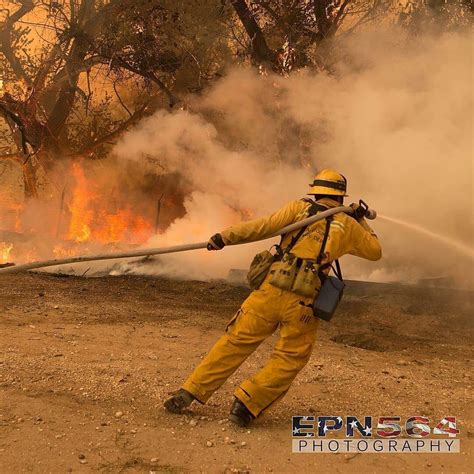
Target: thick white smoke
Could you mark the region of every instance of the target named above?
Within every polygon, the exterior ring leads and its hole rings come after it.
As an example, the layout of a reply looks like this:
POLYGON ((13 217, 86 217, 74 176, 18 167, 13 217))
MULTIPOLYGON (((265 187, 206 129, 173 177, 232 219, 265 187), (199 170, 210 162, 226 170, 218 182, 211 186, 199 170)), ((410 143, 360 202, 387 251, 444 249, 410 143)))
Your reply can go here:
MULTIPOLYGON (((239 220, 267 214, 289 200, 304 196, 313 174, 324 166, 339 169, 349 179, 349 202, 363 198, 381 213, 418 224, 470 245, 472 241, 472 82, 470 65, 471 45, 469 36, 453 34, 435 38, 419 36, 409 44, 386 32, 355 37, 344 50, 343 66, 332 75, 304 71, 285 78, 272 75, 260 76, 250 69, 233 69, 202 97, 189 99, 189 110, 172 113, 158 112, 125 135, 113 152, 122 160, 131 160, 164 172, 178 171, 185 177, 190 191, 185 203, 187 214, 174 222, 165 234, 155 236, 146 246, 156 246, 205 240, 214 233, 239 220)), ((381 280, 453 275, 457 266, 472 265, 460 253, 448 245, 380 220, 373 224, 382 242, 385 258, 380 262, 367 264, 351 258, 345 258, 346 276, 381 280)), ((253 244, 210 254, 204 251, 164 257, 165 266, 147 267, 151 272, 172 271, 180 276, 197 277, 224 276, 230 267, 245 268, 256 250, 268 244, 253 244)))

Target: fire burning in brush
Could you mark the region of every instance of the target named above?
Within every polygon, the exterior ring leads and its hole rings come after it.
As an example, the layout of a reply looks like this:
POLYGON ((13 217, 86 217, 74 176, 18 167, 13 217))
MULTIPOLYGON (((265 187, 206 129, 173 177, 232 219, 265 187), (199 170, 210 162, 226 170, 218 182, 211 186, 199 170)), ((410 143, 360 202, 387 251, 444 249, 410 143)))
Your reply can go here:
POLYGON ((54 194, 47 199, 31 200, 23 204, 23 196, 8 196, 4 199, 0 199, 0 264, 11 262, 21 263, 44 258, 54 258, 71 257, 105 249, 125 249, 145 244, 154 234, 163 232, 174 219, 183 215, 182 196, 175 176, 152 176, 142 181, 138 178, 128 181, 117 170, 109 166, 99 166, 95 163, 74 162, 66 175, 64 188, 59 196, 54 194), (144 183, 143 189, 139 187, 144 183))
POLYGON ((8 262, 9 260, 10 254, 13 248, 13 244, 4 242, 0 242, 0 264, 3 264, 8 262))
POLYGON ((72 169, 74 184, 72 198, 68 207, 70 215, 69 224, 66 234, 66 239, 79 243, 91 241, 107 244, 115 242, 127 242, 133 244, 139 244, 144 242, 152 235, 153 227, 150 221, 145 216, 137 214, 128 203, 121 207, 113 191, 111 196, 107 201, 100 191, 98 184, 87 179, 80 163, 74 163, 72 169), (108 203, 104 207, 104 202, 108 203))

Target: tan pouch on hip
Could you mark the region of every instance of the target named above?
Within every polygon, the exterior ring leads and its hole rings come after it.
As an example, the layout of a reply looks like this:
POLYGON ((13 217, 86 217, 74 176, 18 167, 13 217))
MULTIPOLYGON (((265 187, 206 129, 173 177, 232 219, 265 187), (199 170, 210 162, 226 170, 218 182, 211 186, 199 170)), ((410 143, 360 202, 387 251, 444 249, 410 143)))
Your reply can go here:
POLYGON ((297 271, 298 261, 302 261, 295 256, 289 253, 285 253, 281 261, 277 262, 273 265, 272 272, 272 277, 269 283, 273 286, 284 290, 291 291, 296 277, 297 271))
POLYGON ((270 251, 266 250, 265 251, 258 253, 253 259, 247 274, 247 280, 249 284, 250 288, 254 289, 254 290, 259 288, 265 279, 272 265, 275 260, 275 256, 270 251))
POLYGON ((298 270, 291 291, 299 295, 307 297, 314 297, 316 290, 320 285, 320 280, 318 274, 318 266, 314 260, 303 260, 301 265, 298 270))

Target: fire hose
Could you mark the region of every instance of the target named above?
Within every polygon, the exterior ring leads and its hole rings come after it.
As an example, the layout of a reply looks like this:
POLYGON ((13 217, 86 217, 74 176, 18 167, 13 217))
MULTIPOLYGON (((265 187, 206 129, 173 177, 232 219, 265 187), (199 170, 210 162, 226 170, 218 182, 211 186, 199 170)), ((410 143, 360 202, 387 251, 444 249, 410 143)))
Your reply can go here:
MULTIPOLYGON (((72 257, 68 258, 39 261, 0 268, 0 274, 9 274, 24 271, 55 266, 86 262, 95 261, 139 257, 143 257, 175 253, 206 248, 209 242, 202 242, 157 248, 141 249, 132 251, 72 257)), ((260 240, 265 240, 294 231, 341 212, 353 214, 354 210, 350 207, 340 206, 319 213, 307 218, 284 227, 278 231, 260 240)), ((375 219, 376 215, 375 211, 364 207, 364 216, 369 219, 375 219)), ((249 242, 241 242, 237 244, 251 243, 249 242)))

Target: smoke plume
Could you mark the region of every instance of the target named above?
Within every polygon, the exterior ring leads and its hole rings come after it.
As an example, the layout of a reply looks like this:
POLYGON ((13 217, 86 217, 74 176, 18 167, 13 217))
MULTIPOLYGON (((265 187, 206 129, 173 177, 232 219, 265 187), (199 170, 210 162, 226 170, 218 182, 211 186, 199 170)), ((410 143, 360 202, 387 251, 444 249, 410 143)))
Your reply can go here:
MULTIPOLYGON (((315 172, 324 167, 337 168, 349 179, 349 203, 363 198, 379 213, 416 224, 468 245, 472 245, 472 90, 470 37, 462 34, 448 34, 434 38, 429 36, 406 39, 397 33, 366 33, 337 50, 343 59, 331 74, 301 71, 284 78, 270 74, 263 77, 250 69, 232 69, 202 96, 189 98, 187 111, 158 112, 127 133, 113 151, 118 159, 149 167, 155 172, 180 172, 189 191, 185 199, 186 216, 175 220, 165 233, 154 236, 146 245, 153 247, 206 240, 213 234, 238 221, 268 214, 290 200, 303 197, 315 172)), ((343 259, 346 277, 369 279, 410 281, 420 277, 452 276, 473 263, 455 248, 387 221, 375 220, 373 225, 382 243, 385 258, 375 264, 348 257, 343 259)), ((222 252, 199 251, 161 258, 159 264, 140 269, 145 272, 170 273, 183 277, 198 278, 224 276, 229 268, 245 268, 256 251, 268 245, 261 243, 226 249, 222 252)))

